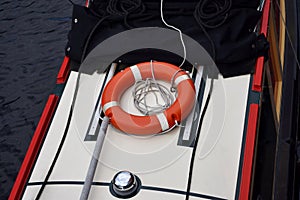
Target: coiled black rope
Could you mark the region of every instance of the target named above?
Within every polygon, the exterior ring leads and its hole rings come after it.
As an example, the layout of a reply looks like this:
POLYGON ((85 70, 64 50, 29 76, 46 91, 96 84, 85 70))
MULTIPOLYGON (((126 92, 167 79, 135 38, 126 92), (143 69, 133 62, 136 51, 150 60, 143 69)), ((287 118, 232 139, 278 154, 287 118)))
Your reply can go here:
POLYGON ((203 27, 208 28, 216 28, 220 26, 225 22, 228 17, 228 14, 231 8, 232 4, 232 0, 200 0, 196 6, 194 13, 194 15, 197 21, 203 25, 203 27))
MULTIPOLYGON (((95 32, 102 23, 109 18, 113 16, 124 16, 124 23, 127 28, 131 29, 133 27, 132 26, 128 24, 128 20, 129 15, 134 13, 136 14, 140 14, 144 12, 145 10, 145 6, 142 2, 142 0, 110 0, 106 8, 106 13, 101 13, 101 18, 93 28, 88 37, 84 47, 81 59, 81 63, 82 63, 86 55, 90 41, 95 32)), ((99 13, 98 15, 94 14, 99 17, 99 13)))
POLYGON ((200 0, 197 4, 193 15, 205 35, 209 41, 211 45, 212 55, 214 61, 216 58, 216 52, 214 43, 212 39, 208 33, 206 29, 212 29, 217 28, 224 24, 227 19, 229 15, 229 12, 232 6, 232 0, 200 0))
POLYGON ((131 28, 133 27, 128 24, 128 20, 129 15, 134 13, 136 14, 140 14, 144 12, 145 10, 145 6, 142 2, 142 0, 110 0, 106 9, 107 13, 111 15, 125 16, 124 17, 124 24, 128 27, 126 28, 131 28))

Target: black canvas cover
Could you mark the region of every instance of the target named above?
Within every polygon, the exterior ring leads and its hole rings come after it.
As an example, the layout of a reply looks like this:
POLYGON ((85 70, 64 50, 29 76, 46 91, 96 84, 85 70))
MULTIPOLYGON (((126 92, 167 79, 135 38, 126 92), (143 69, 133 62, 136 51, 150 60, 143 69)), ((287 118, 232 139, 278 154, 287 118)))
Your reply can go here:
MULTIPOLYGON (((173 0, 164 0, 164 18, 170 24, 180 29, 185 34, 197 41, 206 49, 215 61, 220 71, 224 77, 234 76, 253 72, 254 68, 255 60, 258 56, 265 54, 268 44, 264 36, 258 34, 253 31, 261 18, 261 12, 257 10, 259 4, 259 0, 246 1, 248 0, 202 0, 198 1, 192 0, 183 1, 173 0)), ((111 36, 129 29, 144 27, 162 27, 167 28, 161 19, 160 12, 160 1, 150 0, 143 1, 139 0, 102 0, 93 2, 88 9, 78 5, 74 5, 72 21, 72 29, 69 34, 69 39, 66 50, 66 54, 79 63, 83 61, 88 52, 92 50, 95 46, 111 36)), ((121 57, 123 62, 130 64, 149 59, 150 52, 153 59, 159 60, 162 55, 160 51, 150 50, 146 50, 148 54, 144 56, 145 49, 139 53, 131 54, 121 57)), ((176 64, 180 62, 181 58, 170 57, 170 62, 176 64)))

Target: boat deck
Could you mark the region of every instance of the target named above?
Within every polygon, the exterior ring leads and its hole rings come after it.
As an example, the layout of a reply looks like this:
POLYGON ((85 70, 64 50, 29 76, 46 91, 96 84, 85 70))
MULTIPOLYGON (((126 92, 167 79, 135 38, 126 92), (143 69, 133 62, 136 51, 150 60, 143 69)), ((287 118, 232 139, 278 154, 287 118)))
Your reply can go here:
MULTIPOLYGON (((185 199, 189 176, 192 173, 192 178, 190 194, 190 199, 237 199, 240 184, 239 180, 241 175, 241 159, 243 159, 243 141, 247 118, 247 109, 251 74, 225 79, 220 78, 214 81, 214 87, 211 99, 204 118, 197 147, 193 147, 192 143, 188 145, 179 145, 182 135, 179 127, 166 134, 154 136, 137 136, 124 134, 111 126, 109 126, 94 179, 89 199, 117 199, 109 192, 109 185, 113 177, 118 171, 127 170, 138 176, 142 183, 141 190, 133 199, 185 199), (193 160, 193 172, 190 171, 190 165, 193 160), (196 152, 194 161, 192 157, 194 148, 196 152)), ((85 140, 89 123, 97 102, 98 96, 106 74, 95 73, 91 75, 81 74, 81 83, 73 112, 63 145, 48 181, 44 183, 47 174, 56 154, 63 137, 67 125, 78 73, 71 71, 69 78, 54 117, 24 193, 23 199, 34 199, 41 188, 45 183, 45 187, 40 199, 79 199, 95 143, 93 140, 85 140)), ((206 99, 210 83, 207 79, 203 99, 206 99)), ((128 107, 128 102, 124 101, 120 104, 128 107)), ((124 94, 125 98, 130 95, 130 91, 124 94)))

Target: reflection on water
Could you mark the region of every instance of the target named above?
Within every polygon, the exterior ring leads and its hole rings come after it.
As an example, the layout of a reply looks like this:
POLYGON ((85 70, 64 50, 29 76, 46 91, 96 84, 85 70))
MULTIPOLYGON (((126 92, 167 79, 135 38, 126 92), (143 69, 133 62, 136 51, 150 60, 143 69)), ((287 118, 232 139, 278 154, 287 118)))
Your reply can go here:
POLYGON ((3 0, 0 4, 0 199, 7 199, 31 139, 48 96, 55 86, 55 78, 58 71, 64 55, 64 48, 66 43, 72 11, 72 5, 67 1, 37 1, 33 0, 21 1, 13 1, 3 0))

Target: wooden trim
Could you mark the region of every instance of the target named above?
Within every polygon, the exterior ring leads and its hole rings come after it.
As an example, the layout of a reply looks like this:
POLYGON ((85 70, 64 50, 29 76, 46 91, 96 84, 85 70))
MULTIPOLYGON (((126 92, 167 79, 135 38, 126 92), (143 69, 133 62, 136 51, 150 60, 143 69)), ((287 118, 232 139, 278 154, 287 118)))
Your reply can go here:
POLYGON ((279 23, 279 48, 280 56, 281 66, 283 70, 284 64, 284 60, 285 44, 286 26, 285 24, 286 20, 286 15, 285 0, 280 0, 279 23))
POLYGON ((276 110, 277 121, 281 120, 280 119, 281 98, 282 94, 282 68, 281 64, 279 48, 277 30, 276 32, 275 14, 274 7, 272 6, 270 11, 269 32, 268 39, 269 37, 270 45, 270 57, 272 61, 270 67, 270 71, 271 69, 273 76, 274 74, 274 83, 275 81, 274 90, 274 95, 272 96, 274 99, 276 110))

